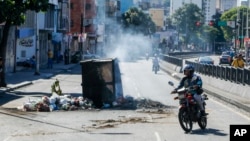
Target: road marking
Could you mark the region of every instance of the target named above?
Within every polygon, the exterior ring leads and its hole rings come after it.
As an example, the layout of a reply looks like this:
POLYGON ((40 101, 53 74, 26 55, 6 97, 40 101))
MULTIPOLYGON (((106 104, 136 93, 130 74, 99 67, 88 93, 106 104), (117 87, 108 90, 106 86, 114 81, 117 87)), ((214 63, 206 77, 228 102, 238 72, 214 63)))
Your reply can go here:
POLYGON ((157 139, 157 141, 161 141, 161 139, 158 132, 155 132, 155 135, 157 139))

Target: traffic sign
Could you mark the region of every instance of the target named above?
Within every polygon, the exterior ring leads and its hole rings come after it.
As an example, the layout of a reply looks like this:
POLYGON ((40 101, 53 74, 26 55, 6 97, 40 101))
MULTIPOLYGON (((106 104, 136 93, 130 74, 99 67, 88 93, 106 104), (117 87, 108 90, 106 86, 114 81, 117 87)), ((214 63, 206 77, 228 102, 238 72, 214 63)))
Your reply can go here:
POLYGON ((238 38, 243 39, 245 37, 243 36, 238 36, 238 38))
POLYGON ((235 21, 227 21, 227 26, 232 27, 230 28, 235 28, 235 21))
POLYGON ((227 21, 218 21, 218 26, 227 26, 227 21))

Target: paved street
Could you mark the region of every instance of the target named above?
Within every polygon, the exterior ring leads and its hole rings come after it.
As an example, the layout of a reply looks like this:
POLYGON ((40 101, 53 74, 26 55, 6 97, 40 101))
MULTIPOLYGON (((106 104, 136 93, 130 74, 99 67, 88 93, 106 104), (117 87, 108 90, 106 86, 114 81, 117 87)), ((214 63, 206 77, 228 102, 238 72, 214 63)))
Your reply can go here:
MULTIPOLYGON (((1 93, 0 101, 1 105, 0 112, 0 124, 3 130, 0 130, 1 135, 0 140, 11 141, 55 140, 61 141, 70 139, 75 140, 83 139, 92 141, 103 140, 117 140, 122 141, 129 140, 136 141, 141 140, 156 141, 175 140, 177 135, 180 141, 189 140, 199 140, 212 141, 217 140, 228 141, 229 135, 229 124, 249 124, 250 120, 248 116, 239 111, 239 108, 233 107, 227 102, 219 100, 211 95, 210 100, 208 101, 207 111, 209 115, 207 130, 201 131, 196 123, 192 134, 185 134, 179 125, 177 117, 178 105, 178 101, 173 100, 174 96, 169 94, 173 88, 166 83, 170 80, 177 84, 179 74, 171 70, 171 64, 165 64, 168 71, 164 71, 163 67, 158 74, 154 74, 151 70, 151 61, 139 60, 134 61, 120 62, 120 70, 122 82, 122 93, 124 97, 131 96, 135 99, 139 99, 149 101, 148 99, 160 102, 164 105, 163 111, 156 108, 146 108, 134 110, 135 109, 124 109, 122 110, 109 108, 105 109, 80 110, 76 111, 32 112, 19 112, 13 109, 21 105, 30 98, 39 98, 43 95, 50 95, 50 87, 55 79, 59 79, 64 93, 71 94, 78 97, 82 94, 81 83, 81 69, 78 63, 67 67, 60 63, 54 70, 41 70, 41 76, 33 76, 33 71, 26 75, 33 78, 30 85, 16 89, 12 88, 3 95, 1 93), (46 74, 51 74, 50 78, 46 74)), ((27 71, 23 71, 24 75, 27 71)), ((19 75, 23 72, 18 72, 19 75)), ((24 77, 20 77, 20 80, 24 77)), ((14 76, 15 74, 9 76, 14 76)))

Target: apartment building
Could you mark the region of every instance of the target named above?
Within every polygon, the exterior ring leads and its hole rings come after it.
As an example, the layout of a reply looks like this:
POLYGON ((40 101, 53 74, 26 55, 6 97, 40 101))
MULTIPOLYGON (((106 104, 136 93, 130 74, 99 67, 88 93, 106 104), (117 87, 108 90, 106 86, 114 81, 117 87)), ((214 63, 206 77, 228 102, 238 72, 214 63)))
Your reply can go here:
POLYGON ((177 9, 181 7, 185 4, 192 3, 196 4, 204 13, 205 15, 205 21, 203 22, 208 23, 212 18, 212 17, 216 12, 216 0, 177 0, 179 1, 175 0, 171 0, 170 5, 170 15, 172 15, 177 9))
MULTIPOLYGON (((47 63, 47 53, 48 49, 52 49, 54 53, 54 57, 56 60, 57 54, 63 53, 63 50, 67 47, 67 43, 63 40, 65 35, 69 30, 69 0, 49 0, 49 9, 45 12, 41 12, 37 13, 33 11, 26 11, 26 18, 24 24, 17 26, 12 26, 10 30, 7 45, 5 68, 6 73, 18 71, 17 64, 33 56, 35 56, 39 62, 39 68, 46 67, 47 63)), ((1 30, 0 35, 1 37, 1 30)))
POLYGON ((226 11, 234 7, 237 7, 237 0, 217 0, 217 9, 218 9, 222 12, 226 11))
POLYGON ((157 26, 157 30, 160 31, 165 27, 165 22, 164 22, 166 19, 164 12, 164 9, 162 8, 150 8, 149 10, 149 14, 152 20, 156 25, 157 26))
POLYGON ((90 48, 91 52, 95 53, 96 37, 96 23, 95 25, 96 19, 96 5, 95 0, 71 0, 70 5, 70 12, 71 22, 70 29, 70 33, 69 33, 72 38, 71 47, 71 51, 84 51, 88 48, 90 48))

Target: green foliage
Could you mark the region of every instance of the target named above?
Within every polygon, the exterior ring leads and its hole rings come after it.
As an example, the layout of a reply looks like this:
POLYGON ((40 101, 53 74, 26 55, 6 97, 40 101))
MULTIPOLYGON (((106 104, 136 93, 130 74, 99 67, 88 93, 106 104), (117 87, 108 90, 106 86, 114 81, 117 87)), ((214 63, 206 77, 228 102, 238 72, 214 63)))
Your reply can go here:
POLYGON ((201 9, 195 4, 184 4, 184 6, 183 6, 178 9, 177 9, 175 13, 174 12, 171 18, 173 24, 177 26, 176 27, 179 33, 187 35, 186 36, 182 38, 186 41, 183 42, 189 43, 189 42, 191 38, 195 38, 198 36, 196 35, 201 29, 201 27, 198 27, 196 24, 196 22, 201 22, 201 25, 203 20, 204 22, 204 16, 202 13, 201 9))
POLYGON ((209 26, 204 26, 202 32, 200 32, 200 36, 201 38, 204 42, 208 42, 213 43, 216 38, 217 38, 219 31, 217 28, 209 26))
POLYGON ((131 8, 123 14, 122 15, 122 24, 125 29, 129 29, 135 33, 142 33, 147 35, 150 33, 148 32, 154 33, 156 31, 156 27, 150 16, 144 13, 140 10, 137 8, 131 8))
MULTIPOLYGON (((240 6, 242 7, 238 7, 230 9, 230 10, 223 13, 220 19, 222 20, 220 21, 236 21, 237 23, 237 19, 241 21, 242 20, 241 26, 238 26, 238 28, 246 27, 246 20, 245 22, 247 15, 247 9, 250 10, 250 9, 245 6, 240 6), (237 17, 238 14, 238 19, 237 17)), ((235 33, 234 29, 228 26, 223 26, 222 28, 224 35, 227 40, 231 40, 234 37, 235 33)), ((243 35, 245 35, 246 30, 243 30, 243 35)))
POLYGON ((8 21, 13 25, 21 25, 25 20, 25 15, 26 11, 30 10, 38 12, 41 11, 46 11, 49 6, 48 0, 1 0, 0 3, 0 10, 1 8, 0 15, 0 23, 8 21))

